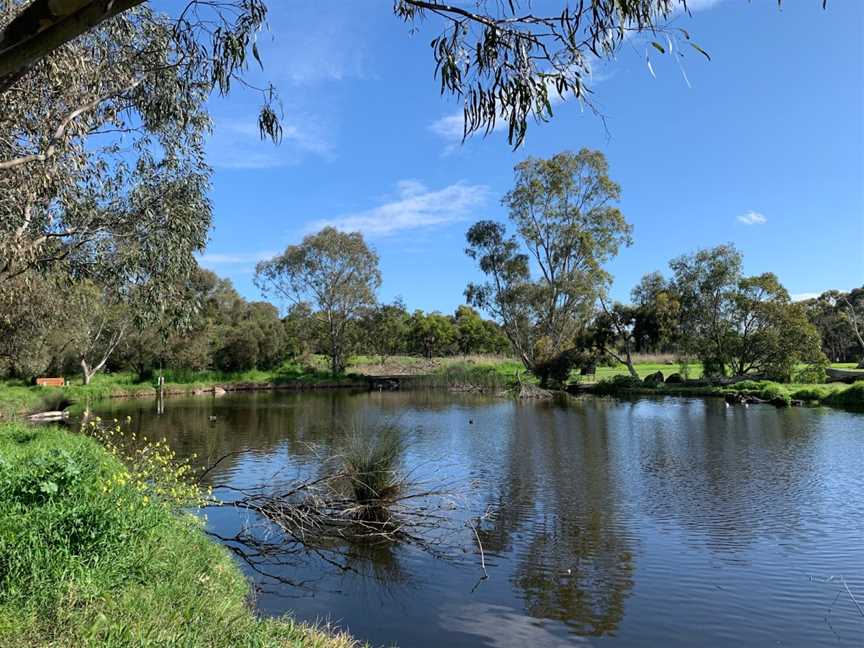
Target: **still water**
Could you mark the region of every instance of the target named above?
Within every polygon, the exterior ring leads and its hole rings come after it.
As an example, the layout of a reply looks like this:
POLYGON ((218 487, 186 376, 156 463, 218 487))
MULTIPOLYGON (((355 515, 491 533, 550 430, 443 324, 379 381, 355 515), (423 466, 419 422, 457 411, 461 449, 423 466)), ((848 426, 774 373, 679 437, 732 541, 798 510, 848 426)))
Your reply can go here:
MULTIPOLYGON (((460 492, 451 514, 458 520, 484 515, 477 527, 489 576, 485 579, 473 530, 464 524, 451 541, 459 556, 437 557, 410 545, 352 552, 345 572, 311 555, 261 574, 245 568, 256 586, 255 604, 263 615, 292 612, 298 619, 330 621, 375 645, 460 646, 864 646, 864 595, 864 415, 825 409, 727 408, 722 401, 697 399, 617 400, 586 397, 565 403, 521 402, 439 392, 394 392, 386 393, 266 393, 170 400, 159 417, 152 402, 111 403, 100 415, 133 418, 132 427, 151 438, 165 437, 181 457, 197 454, 200 467, 234 452, 206 477, 213 483, 246 488, 280 478, 313 474, 323 449, 339 447, 348 429, 368 429, 380 420, 398 424, 404 439, 403 469, 429 482, 440 481, 460 492)), ((208 529, 230 537, 249 522, 249 515, 230 508, 208 511, 208 529)))

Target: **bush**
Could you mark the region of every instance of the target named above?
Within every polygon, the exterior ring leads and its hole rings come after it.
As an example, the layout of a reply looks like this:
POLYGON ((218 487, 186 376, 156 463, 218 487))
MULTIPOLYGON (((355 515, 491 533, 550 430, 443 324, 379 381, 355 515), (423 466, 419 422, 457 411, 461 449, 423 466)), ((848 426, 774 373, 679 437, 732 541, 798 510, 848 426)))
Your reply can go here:
POLYGON ((791 393, 791 398, 796 400, 809 401, 823 401, 831 392, 827 388, 815 386, 813 387, 809 387, 801 388, 791 393))
POLYGON ((811 384, 818 384, 825 383, 826 379, 826 363, 814 363, 808 365, 804 368, 794 374, 792 381, 796 383, 811 384))
POLYGON ((750 396, 774 403, 776 405, 789 406, 791 402, 790 394, 784 386, 772 381, 754 381, 749 380, 742 381, 724 390, 723 393, 732 393, 750 396))
POLYGON ((824 399, 825 404, 858 407, 864 407, 864 381, 858 381, 846 389, 833 392, 824 399))
POLYGON ((627 375, 617 375, 609 379, 605 379, 598 382, 593 391, 598 394, 603 395, 613 395, 635 389, 645 389, 646 387, 640 379, 627 375))
POLYGON ((223 345, 214 356, 215 365, 220 370, 226 372, 241 372, 250 370, 255 368, 258 361, 259 346, 257 337, 250 329, 238 327, 230 330, 227 334, 223 345))
POLYGON ((538 378, 542 387, 565 387, 574 368, 597 363, 597 359, 591 354, 575 349, 569 349, 548 360, 537 364, 532 371, 538 378))

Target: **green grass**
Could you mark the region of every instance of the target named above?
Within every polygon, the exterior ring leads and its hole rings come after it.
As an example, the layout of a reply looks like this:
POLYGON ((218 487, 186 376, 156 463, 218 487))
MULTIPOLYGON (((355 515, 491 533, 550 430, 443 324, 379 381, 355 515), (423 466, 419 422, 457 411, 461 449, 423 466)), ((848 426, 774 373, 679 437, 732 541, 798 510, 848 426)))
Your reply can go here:
MULTIPOLYGON (((682 374, 681 366, 678 364, 670 364, 650 362, 646 363, 634 363, 634 366, 641 379, 660 370, 665 378, 674 373, 682 374)), ((602 366, 597 366, 595 376, 587 378, 596 382, 613 377, 617 375, 630 375, 624 364, 612 367, 602 366)), ((697 379, 702 377, 702 368, 701 364, 695 363, 687 364, 687 374, 690 379, 697 379)), ((571 376, 575 378, 576 374, 571 376)))
POLYGON ((0 646, 100 646, 274 647, 278 646, 347 648, 356 645, 350 638, 294 622, 290 618, 258 620, 246 605, 250 586, 225 549, 206 538, 198 518, 175 511, 165 503, 149 502, 133 485, 111 481, 123 472, 119 462, 93 439, 54 428, 29 428, 20 424, 4 424, 0 426, 0 646))
MULTIPOLYGON (((0 380, 0 420, 22 415, 30 412, 57 409, 56 405, 64 401, 77 403, 81 405, 112 397, 154 397, 156 393, 155 380, 139 381, 133 372, 119 372, 108 374, 96 374, 89 385, 82 385, 77 377, 69 380, 70 384, 61 388, 41 387, 14 380, 0 380)), ((279 385, 295 384, 302 385, 315 385, 332 384, 333 380, 327 372, 314 367, 305 367, 289 361, 271 371, 254 370, 234 373, 211 371, 164 371, 165 389, 170 393, 181 393, 210 388, 216 385, 229 387, 242 384, 279 385)), ((352 380, 351 375, 338 377, 338 380, 352 380)))

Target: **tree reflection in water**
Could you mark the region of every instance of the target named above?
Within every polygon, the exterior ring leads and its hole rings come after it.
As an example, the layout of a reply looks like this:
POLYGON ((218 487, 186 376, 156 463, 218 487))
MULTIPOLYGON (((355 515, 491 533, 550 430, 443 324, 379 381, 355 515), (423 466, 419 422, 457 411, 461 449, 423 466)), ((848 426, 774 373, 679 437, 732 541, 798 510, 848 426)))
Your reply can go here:
POLYGON ((512 579, 523 600, 527 613, 536 618, 562 621, 576 634, 597 636, 614 633, 624 615, 624 602, 633 589, 632 537, 625 530, 616 505, 621 501, 615 466, 606 433, 605 410, 602 406, 584 410, 572 405, 566 410, 550 404, 539 412, 537 407, 517 409, 505 465, 495 494, 490 502, 489 522, 481 531, 482 544, 493 554, 516 549, 517 565, 512 579))

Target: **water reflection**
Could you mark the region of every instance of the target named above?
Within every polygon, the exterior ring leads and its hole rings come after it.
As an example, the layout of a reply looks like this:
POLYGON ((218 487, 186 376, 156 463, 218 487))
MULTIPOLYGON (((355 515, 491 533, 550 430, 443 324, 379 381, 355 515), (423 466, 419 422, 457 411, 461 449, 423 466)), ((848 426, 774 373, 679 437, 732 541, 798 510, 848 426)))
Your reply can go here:
MULTIPOLYGON (((263 613, 293 611, 303 619, 331 618, 372 643, 420 646, 475 646, 570 645, 574 642, 680 646, 767 645, 860 645, 864 621, 830 576, 842 576, 861 601, 864 594, 864 415, 824 410, 725 407, 722 402, 695 399, 637 400, 576 399, 567 404, 525 403, 432 391, 404 393, 304 393, 254 394, 167 401, 164 415, 157 417, 150 402, 115 403, 101 415, 131 417, 139 435, 166 437, 181 457, 196 453, 199 467, 227 457, 208 477, 240 488, 263 483, 274 475, 303 477, 320 468, 316 447, 332 451, 356 421, 398 421, 405 437, 405 465, 420 478, 464 484, 469 494, 452 513, 456 524, 475 517, 490 577, 483 581, 473 532, 466 526, 458 539, 463 555, 447 562, 406 546, 347 547, 345 569, 334 569, 315 555, 273 566, 274 579, 248 571, 260 588, 256 603, 263 613)), ((249 522, 235 510, 209 512, 208 528, 228 537, 249 522)))

